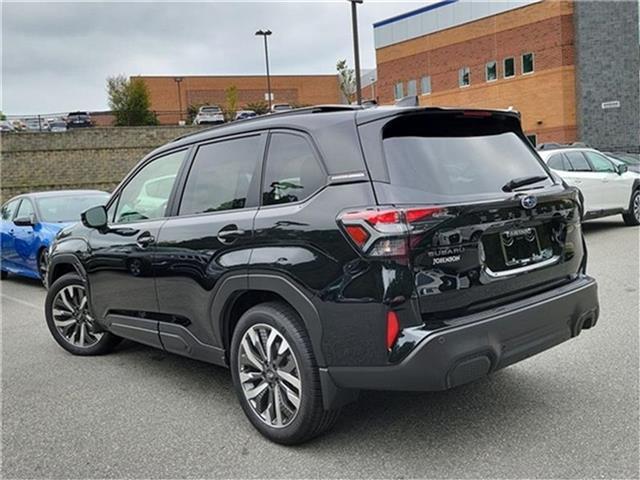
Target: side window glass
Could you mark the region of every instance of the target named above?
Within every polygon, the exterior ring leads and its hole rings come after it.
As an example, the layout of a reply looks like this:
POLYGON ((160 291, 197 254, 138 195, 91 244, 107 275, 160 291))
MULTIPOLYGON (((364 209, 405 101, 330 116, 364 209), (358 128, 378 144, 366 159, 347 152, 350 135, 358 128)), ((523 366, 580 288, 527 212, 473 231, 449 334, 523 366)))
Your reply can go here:
POLYGON ((552 156, 551 156, 548 162, 548 166, 553 169, 558 170, 565 171, 563 170, 568 170, 567 166, 565 164, 564 158, 562 154, 556 154, 552 156))
POLYGON ((276 133, 271 136, 269 147, 269 154, 267 159, 262 196, 262 205, 269 205, 289 203, 304 200, 326 183, 326 176, 318 163, 316 156, 309 142, 301 136, 283 133, 276 133))
POLYGON ((591 167, 582 153, 574 151, 572 152, 566 152, 565 155, 568 160, 572 170, 574 171, 591 172, 591 167))
POLYGON ((15 200, 7 203, 2 207, 1 212, 1 216, 2 220, 7 220, 5 221, 11 220, 16 209, 18 205, 19 200, 15 200))
POLYGON ((35 214, 34 209, 32 203, 29 199, 25 198, 24 198, 21 203, 15 218, 21 218, 28 217, 35 214))
POLYGON ((615 168, 611 162, 603 156, 593 152, 584 152, 596 172, 615 172, 615 168))
POLYGON ((153 160, 139 171, 120 192, 115 212, 114 223, 127 223, 164 217, 171 191, 181 164, 187 151, 180 151, 153 160))
POLYGON ((187 180, 179 214, 184 215, 205 213, 245 208, 247 204, 247 198, 261 151, 262 140, 259 135, 224 141, 199 147, 187 180))

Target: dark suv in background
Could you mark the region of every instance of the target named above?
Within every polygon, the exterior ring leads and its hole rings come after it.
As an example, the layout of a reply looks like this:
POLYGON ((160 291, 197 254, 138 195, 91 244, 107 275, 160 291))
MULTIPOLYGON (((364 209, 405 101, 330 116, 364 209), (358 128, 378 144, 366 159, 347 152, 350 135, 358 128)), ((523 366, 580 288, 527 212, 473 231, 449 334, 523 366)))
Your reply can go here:
POLYGON ((334 424, 340 407, 355 399, 361 389, 437 391, 470 382, 554 346, 595 325, 598 315, 596 282, 586 275, 586 252, 580 224, 578 192, 554 178, 524 136, 516 112, 420 108, 387 108, 313 107, 215 128, 179 139, 147 155, 114 192, 107 205, 85 211, 81 224, 61 231, 50 252, 46 317, 52 336, 64 349, 81 356, 108 352, 123 338, 229 368, 239 400, 250 422, 269 439, 286 444, 300 443, 319 434, 334 424))

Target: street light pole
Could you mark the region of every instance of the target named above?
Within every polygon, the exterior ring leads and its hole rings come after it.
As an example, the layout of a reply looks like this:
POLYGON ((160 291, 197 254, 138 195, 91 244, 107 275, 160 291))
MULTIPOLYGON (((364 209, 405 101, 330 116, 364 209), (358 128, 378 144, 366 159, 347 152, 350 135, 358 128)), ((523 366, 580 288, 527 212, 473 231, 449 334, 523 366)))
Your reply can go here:
POLYGON ((254 34, 257 36, 263 36, 264 40, 265 58, 266 67, 267 85, 267 89, 268 103, 269 111, 271 111, 272 105, 272 95, 270 77, 269 59, 268 52, 268 46, 267 37, 273 33, 268 29, 266 30, 259 30, 254 34))
POLYGON ((356 85, 356 96, 358 105, 362 104, 361 80, 360 73, 359 39, 358 32, 357 9, 357 4, 363 3, 363 0, 349 0, 351 4, 352 25, 353 39, 356 85))
POLYGON ((174 81, 176 82, 177 86, 178 97, 179 109, 179 120, 181 121, 183 120, 182 103, 181 92, 180 85, 183 80, 183 77, 174 77, 174 81))

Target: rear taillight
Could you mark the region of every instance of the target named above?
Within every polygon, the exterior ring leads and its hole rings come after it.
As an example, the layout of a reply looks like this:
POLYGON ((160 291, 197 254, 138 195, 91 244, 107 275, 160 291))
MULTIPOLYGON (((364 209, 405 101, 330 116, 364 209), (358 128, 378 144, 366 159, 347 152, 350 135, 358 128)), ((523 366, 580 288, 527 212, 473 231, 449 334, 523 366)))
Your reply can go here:
POLYGON ((389 208, 370 208, 343 212, 338 218, 338 221, 351 241, 366 255, 376 257, 399 257, 408 255, 409 245, 409 239, 411 235, 422 233, 435 223, 439 223, 446 214, 445 208, 437 207, 418 207, 405 209, 389 208))
POLYGON ((387 314, 387 322, 386 343, 387 349, 391 350, 397 339, 400 331, 400 327, 398 319, 396 313, 393 311, 389 311, 387 314))

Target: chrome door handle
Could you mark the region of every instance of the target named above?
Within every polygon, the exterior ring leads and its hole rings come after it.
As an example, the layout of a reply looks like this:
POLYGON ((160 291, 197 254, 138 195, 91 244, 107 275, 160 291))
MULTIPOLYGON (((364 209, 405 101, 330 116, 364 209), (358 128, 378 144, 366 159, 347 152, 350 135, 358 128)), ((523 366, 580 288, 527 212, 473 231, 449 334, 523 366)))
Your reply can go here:
POLYGON ((244 234, 246 232, 243 230, 238 229, 236 230, 224 230, 219 232, 218 235, 219 239, 224 239, 236 237, 244 234))
POLYGON ((138 237, 136 242, 139 247, 144 248, 145 248, 152 244, 155 240, 155 239, 152 235, 148 234, 147 235, 143 234, 142 235, 138 237))

